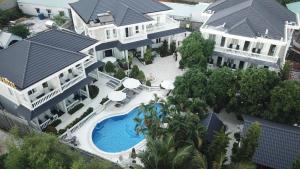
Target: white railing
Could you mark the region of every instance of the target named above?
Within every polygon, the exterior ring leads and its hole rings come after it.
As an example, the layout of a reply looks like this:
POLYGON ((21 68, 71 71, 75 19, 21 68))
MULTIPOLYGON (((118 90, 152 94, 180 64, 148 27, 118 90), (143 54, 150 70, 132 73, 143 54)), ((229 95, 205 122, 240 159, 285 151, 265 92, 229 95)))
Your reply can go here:
POLYGON ((45 128, 56 120, 58 119, 58 115, 56 113, 53 117, 47 120, 40 125, 41 129, 44 129, 45 128))
POLYGON ((80 81, 84 78, 84 74, 81 74, 76 77, 70 80, 70 81, 63 84, 62 85, 62 89, 63 91, 69 88, 80 81))
POLYGON ((90 58, 90 59, 84 62, 84 64, 86 68, 93 64, 97 62, 97 59, 93 57, 90 58))
POLYGON ((146 28, 147 32, 147 33, 151 33, 163 31, 172 29, 179 28, 180 26, 180 22, 177 21, 173 19, 168 17, 166 20, 166 23, 157 24, 150 26, 149 26, 146 28))
POLYGON ((218 52, 230 54, 241 56, 253 58, 261 60, 266 60, 264 61, 272 62, 276 63, 278 59, 277 57, 274 57, 266 55, 254 53, 238 50, 229 48, 219 47, 215 47, 215 49, 214 50, 218 52))
POLYGON ((141 40, 147 39, 147 35, 145 34, 135 34, 137 35, 133 35, 128 37, 123 37, 121 40, 122 43, 128 43, 141 40))
POLYGON ((32 102, 32 107, 35 108, 46 102, 56 96, 61 93, 60 89, 56 89, 52 91, 51 92, 46 94, 46 95, 32 102))

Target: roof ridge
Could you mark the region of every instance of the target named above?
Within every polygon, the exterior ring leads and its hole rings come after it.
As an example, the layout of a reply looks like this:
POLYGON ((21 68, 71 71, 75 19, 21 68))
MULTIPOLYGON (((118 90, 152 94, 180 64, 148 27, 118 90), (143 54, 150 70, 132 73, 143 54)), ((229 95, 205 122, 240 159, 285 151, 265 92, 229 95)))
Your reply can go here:
POLYGON ((86 56, 87 56, 87 55, 80 52, 76 52, 72 51, 57 47, 49 45, 46 44, 33 41, 30 41, 31 43, 46 47, 51 48, 58 50, 59 50, 70 53, 83 55, 86 56))
MULTIPOLYGON (((89 22, 96 8, 97 7, 100 0, 96 0, 96 2, 94 6, 93 11, 92 9, 89 17, 89 21, 87 22, 89 22)), ((78 0, 78 2, 79 2, 79 1, 78 0)))
POLYGON ((57 29, 51 29, 57 31, 57 32, 61 32, 76 36, 77 37, 82 37, 89 40, 93 40, 97 41, 97 40, 87 36, 79 34, 76 33, 71 31, 72 30, 63 29, 59 30, 57 29))
POLYGON ((28 49, 26 56, 27 58, 26 59, 26 63, 24 67, 24 71, 25 70, 23 75, 22 76, 22 86, 26 85, 24 84, 26 80, 25 81, 26 76, 25 76, 27 72, 27 68, 30 57, 29 58, 31 49, 31 44, 32 42, 28 40, 24 39, 25 42, 28 42, 28 46, 29 44, 28 49))

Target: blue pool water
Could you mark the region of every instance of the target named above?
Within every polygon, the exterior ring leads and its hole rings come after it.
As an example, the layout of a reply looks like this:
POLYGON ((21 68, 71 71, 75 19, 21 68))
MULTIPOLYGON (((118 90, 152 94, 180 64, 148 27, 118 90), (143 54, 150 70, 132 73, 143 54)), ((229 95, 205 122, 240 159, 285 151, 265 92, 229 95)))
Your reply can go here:
MULTIPOLYGON (((133 147, 144 139, 144 135, 142 134, 137 134, 135 130, 136 122, 135 124, 134 120, 138 115, 141 110, 138 106, 127 114, 113 117, 106 119, 98 123, 94 129, 92 133, 92 139, 94 144, 101 150, 107 152, 113 153, 120 152, 126 150, 127 150, 133 147)), ((155 104, 154 106, 158 113, 160 114, 161 107, 159 104, 155 104)), ((143 119, 143 113, 139 114, 139 118, 143 119)))

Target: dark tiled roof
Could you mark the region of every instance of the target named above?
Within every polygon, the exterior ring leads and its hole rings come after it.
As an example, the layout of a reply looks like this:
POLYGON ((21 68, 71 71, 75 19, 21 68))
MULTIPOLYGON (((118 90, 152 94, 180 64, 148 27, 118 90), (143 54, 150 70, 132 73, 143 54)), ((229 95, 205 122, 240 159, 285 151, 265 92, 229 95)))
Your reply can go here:
POLYGON ((205 136, 205 140, 210 143, 210 141, 211 143, 214 137, 214 134, 222 129, 222 127, 225 127, 223 123, 217 116, 215 113, 209 113, 205 119, 201 122, 204 127, 206 127, 207 130, 205 136))
POLYGON ((249 37, 265 36, 266 30, 268 30, 267 36, 273 39, 280 39, 284 37, 285 27, 285 22, 290 21, 295 22, 296 18, 295 14, 287 9, 281 5, 275 0, 219 0, 209 6, 207 10, 211 10, 216 12, 209 19, 206 24, 212 26, 220 26, 225 24, 225 28, 227 32, 231 34, 249 37))
POLYGON ((59 48, 76 52, 78 52, 98 42, 97 40, 90 38, 86 36, 77 34, 74 32, 64 30, 60 30, 52 29, 37 34, 36 36, 29 38, 28 39, 28 40, 52 46, 59 48))
POLYGON ((300 154, 300 128, 296 127, 272 122, 253 117, 248 116, 244 116, 244 133, 247 131, 251 124, 255 122, 259 122, 261 126, 262 132, 259 139, 259 144, 253 157, 253 161, 258 164, 270 167, 276 169, 290 169, 293 163, 298 157, 300 154))
POLYGON ((114 25, 121 26, 149 21, 153 20, 144 14, 162 11, 170 10, 170 8, 163 4, 155 0, 89 0, 88 3, 84 0, 79 0, 81 1, 69 4, 83 20, 87 23, 98 19, 98 14, 106 13, 109 11, 112 15, 114 19, 114 25))
POLYGON ((148 38, 151 39, 156 39, 162 37, 173 35, 181 33, 188 32, 186 29, 180 28, 177 28, 169 30, 153 33, 151 34, 148 34, 148 38))
POLYGON ((13 45, 6 49, 0 50, 0 59, 1 57, 0 66, 0 75, 7 78, 14 83, 19 89, 23 89, 49 76, 78 61, 86 56, 86 55, 76 52, 74 52, 50 46, 43 44, 30 41, 24 40, 13 45))
POLYGON ((74 33, 69 31, 65 31, 57 30, 52 29, 52 30, 45 31, 25 40, 20 41, 6 49, 0 51, 0 76, 6 77, 6 78, 14 83, 20 89, 24 89, 37 82, 49 76, 78 61, 87 55, 80 53, 80 51, 96 43, 98 41, 85 36, 74 33))
POLYGON ((17 105, 12 102, 4 97, 0 95, 0 106, 1 106, 7 110, 10 113, 14 114, 14 115, 23 117, 27 120, 29 121, 38 116, 47 110, 53 107, 70 95, 77 91, 84 86, 91 83, 93 80, 93 78, 89 77, 87 77, 87 78, 83 80, 76 84, 57 96, 45 103, 38 107, 32 111, 21 105, 17 105))

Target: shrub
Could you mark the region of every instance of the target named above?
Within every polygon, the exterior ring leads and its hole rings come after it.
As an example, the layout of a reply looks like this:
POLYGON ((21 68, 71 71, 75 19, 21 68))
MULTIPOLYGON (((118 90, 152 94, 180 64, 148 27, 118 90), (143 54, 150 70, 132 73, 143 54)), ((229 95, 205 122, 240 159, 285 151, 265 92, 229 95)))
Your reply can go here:
POLYGON ((137 77, 139 73, 139 69, 137 65, 134 65, 132 69, 131 68, 130 77, 135 78, 137 77))
POLYGON ((57 131, 55 127, 53 125, 49 125, 44 129, 42 130, 47 133, 51 133, 55 135, 57 135, 57 131))
POLYGON ((87 109, 81 116, 77 118, 66 127, 66 129, 70 129, 71 128, 79 122, 86 117, 91 113, 93 112, 93 107, 92 109, 91 107, 87 109))
POLYGON ((22 12, 19 9, 15 8, 11 8, 13 9, 9 9, 4 11, 0 11, 0 27, 3 27, 8 25, 9 21, 15 20, 23 16, 22 12))
POLYGON ((59 15, 57 15, 53 17, 53 21, 59 26, 62 26, 66 21, 66 20, 63 16, 59 15))
POLYGON ((125 71, 122 69, 118 69, 115 75, 116 78, 121 80, 122 79, 126 77, 125 71))
POLYGON ((169 54, 168 46, 168 42, 165 40, 164 39, 162 46, 160 48, 160 56, 163 57, 170 55, 169 54))
POLYGON ((67 127, 66 129, 60 129, 58 132, 59 135, 61 135, 67 131, 67 127))
POLYGON ((3 168, 4 169, 5 164, 4 163, 6 162, 4 162, 7 156, 7 154, 3 154, 5 155, 0 155, 0 168, 2 169, 3 168))
POLYGON ((144 55, 144 60, 146 65, 149 64, 151 64, 153 60, 152 53, 152 52, 151 48, 147 48, 146 53, 144 55))
POLYGON ((115 73, 116 69, 115 71, 115 66, 112 62, 108 61, 105 66, 105 71, 108 73, 115 73))
POLYGON ((170 44, 170 54, 172 54, 176 52, 176 42, 174 41, 173 40, 170 44))
POLYGON ((97 86, 93 85, 89 85, 88 87, 91 100, 92 99, 96 98, 99 92, 99 88, 97 86))
POLYGON ((83 107, 85 106, 83 105, 85 104, 81 103, 75 106, 70 110, 67 112, 71 115, 74 114, 74 113, 83 107))
POLYGON ((61 119, 58 119, 54 121, 51 123, 51 126, 56 127, 63 122, 62 121, 61 119))
POLYGON ((149 80, 146 81, 146 86, 150 86, 151 88, 151 81, 149 80))
POLYGON ((146 80, 145 75, 143 71, 139 71, 138 76, 135 78, 137 79, 141 81, 141 82, 145 82, 146 80))
POLYGON ((30 35, 29 29, 24 25, 20 24, 18 25, 17 25, 10 27, 8 31, 13 34, 22 37, 20 38, 25 38, 30 35))
POLYGON ((103 98, 100 103, 100 104, 104 104, 105 102, 109 100, 108 97, 103 98))

